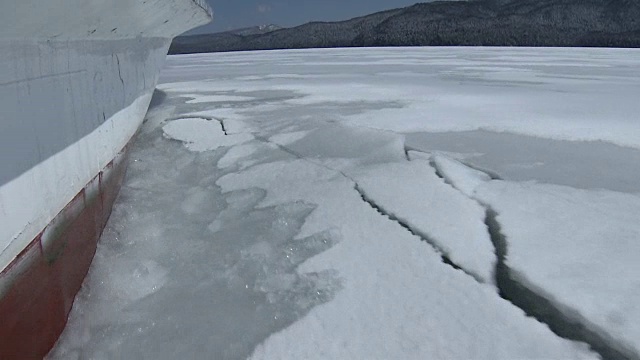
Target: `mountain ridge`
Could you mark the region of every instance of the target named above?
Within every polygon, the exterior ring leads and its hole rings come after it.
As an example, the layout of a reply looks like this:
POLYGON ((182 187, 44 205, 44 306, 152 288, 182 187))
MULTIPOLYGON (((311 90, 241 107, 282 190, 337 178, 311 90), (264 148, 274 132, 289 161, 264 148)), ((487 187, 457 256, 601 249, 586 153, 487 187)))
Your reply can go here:
POLYGON ((238 35, 242 36, 246 36, 264 34, 278 30, 282 29, 284 28, 274 24, 265 24, 261 25, 243 28, 225 31, 222 33, 229 33, 238 35))
POLYGON ((441 1, 417 4, 403 8, 393 9, 338 22, 312 22, 291 28, 286 28, 259 34, 242 35, 225 33, 177 37, 169 50, 171 54, 201 52, 337 47, 384 46, 581 46, 604 47, 640 47, 640 1, 634 0, 471 0, 467 1, 441 1))

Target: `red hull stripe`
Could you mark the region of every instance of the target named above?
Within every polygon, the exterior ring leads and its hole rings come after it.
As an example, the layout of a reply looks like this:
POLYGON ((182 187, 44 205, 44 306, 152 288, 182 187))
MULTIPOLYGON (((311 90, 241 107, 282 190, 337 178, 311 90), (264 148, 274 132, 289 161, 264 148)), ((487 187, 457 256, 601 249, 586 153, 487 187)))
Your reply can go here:
POLYGON ((12 263, 0 273, 0 359, 41 359, 50 351, 64 328, 75 297, 87 273, 96 250, 97 242, 110 215, 112 206, 120 188, 126 170, 127 148, 126 148, 89 183, 20 254, 12 263))

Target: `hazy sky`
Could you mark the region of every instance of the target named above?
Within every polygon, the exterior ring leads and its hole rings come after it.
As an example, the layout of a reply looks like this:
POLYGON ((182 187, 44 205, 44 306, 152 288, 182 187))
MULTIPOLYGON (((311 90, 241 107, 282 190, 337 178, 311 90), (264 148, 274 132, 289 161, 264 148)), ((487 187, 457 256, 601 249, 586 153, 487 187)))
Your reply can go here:
POLYGON ((420 0, 207 0, 210 4, 214 11, 214 18, 213 23, 194 31, 198 33, 223 31, 264 24, 275 24, 288 27, 297 25, 312 21, 328 21, 343 20, 377 11, 401 7, 420 2, 420 0))

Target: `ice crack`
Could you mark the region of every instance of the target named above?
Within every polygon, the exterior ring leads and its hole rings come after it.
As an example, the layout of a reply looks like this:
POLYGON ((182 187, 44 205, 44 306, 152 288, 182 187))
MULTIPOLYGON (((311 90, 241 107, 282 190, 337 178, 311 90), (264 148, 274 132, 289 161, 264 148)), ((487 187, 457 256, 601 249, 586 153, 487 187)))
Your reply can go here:
POLYGON ((355 183, 354 189, 359 193, 362 200, 370 206, 380 214, 395 222, 414 236, 419 238, 428 244, 440 255, 443 262, 457 270, 464 272, 467 275, 473 278, 480 283, 483 281, 476 276, 476 275, 467 271, 463 268, 455 263, 451 259, 441 247, 432 239, 428 236, 415 229, 391 213, 386 211, 384 208, 377 204, 374 200, 367 196, 365 192, 355 183))
MULTIPOLYGON (((293 150, 283 145, 275 143, 262 136, 253 133, 254 138, 263 142, 275 145, 281 150, 301 160, 306 161, 315 165, 340 174, 351 181, 354 185, 354 189, 358 192, 362 200, 370 206, 380 214, 395 222, 414 236, 417 237, 428 244, 440 255, 443 262, 455 269, 461 271, 465 274, 471 277, 479 283, 483 283, 482 279, 478 276, 468 271, 451 260, 446 251, 438 245, 438 243, 425 234, 411 226, 407 222, 403 221, 393 214, 387 211, 373 200, 369 197, 365 193, 354 178, 341 170, 333 168, 325 164, 309 159, 293 150)), ((408 150, 405 155, 409 158, 408 150)))
POLYGON ((497 219, 498 214, 489 206, 485 206, 487 209, 486 224, 495 247, 498 260, 496 268, 496 281, 500 296, 521 309, 528 315, 547 325, 557 335, 566 339, 587 343, 592 350, 600 354, 603 360, 638 360, 638 356, 620 346, 614 344, 615 340, 606 337, 591 329, 579 319, 568 316, 551 301, 519 281, 512 270, 506 265, 505 260, 508 253, 508 244, 506 238, 501 231, 501 227, 497 219))
POLYGON ((219 123, 221 127, 221 129, 225 136, 229 136, 225 126, 224 119, 220 118, 206 116, 196 115, 198 116, 192 115, 183 115, 185 116, 181 116, 167 119, 167 121, 171 121, 185 119, 204 119, 210 121, 215 121, 219 123))

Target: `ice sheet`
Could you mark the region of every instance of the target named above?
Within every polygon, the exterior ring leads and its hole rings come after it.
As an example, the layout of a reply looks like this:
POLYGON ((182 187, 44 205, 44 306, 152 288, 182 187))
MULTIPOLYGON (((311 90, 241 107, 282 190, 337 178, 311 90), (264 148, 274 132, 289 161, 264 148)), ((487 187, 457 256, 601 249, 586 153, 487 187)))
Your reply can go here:
POLYGON ((622 192, 635 193, 640 192, 640 150, 622 147, 602 142, 573 142, 553 140, 503 133, 494 133, 486 131, 448 133, 414 133, 406 135, 407 148, 428 152, 440 153, 486 171, 490 170, 499 174, 502 179, 514 181, 535 181, 586 189, 605 189, 622 192))
POLYGON ((506 268, 498 269, 509 273, 498 274, 498 280, 503 275, 501 286, 513 286, 512 282, 517 282, 535 293, 561 312, 565 322, 580 324, 596 334, 608 347, 620 352, 614 356, 637 357, 639 345, 637 319, 640 315, 640 272, 640 266, 633 260, 640 249, 640 227, 636 219, 640 209, 640 197, 622 193, 603 190, 585 190, 562 186, 524 182, 491 181, 488 175, 441 156, 436 156, 433 163, 444 178, 471 198, 475 199, 489 209, 495 221, 491 230, 496 242, 501 246, 506 268))
MULTIPOLYGON (((232 166, 237 165, 243 166, 245 160, 256 152, 262 148, 262 144, 256 143, 250 143, 248 144, 238 145, 230 148, 221 159, 217 163, 218 168, 227 168, 232 166)), ((252 160, 247 160, 250 162, 252 160)))
POLYGON ((555 337, 548 329, 498 297, 491 287, 477 283, 473 278, 442 263, 440 257, 430 246, 395 222, 380 214, 359 196, 353 183, 340 174, 304 160, 295 160, 259 165, 245 171, 226 175, 217 182, 224 192, 259 187, 267 191, 261 207, 296 201, 317 204, 314 212, 309 216, 297 238, 319 231, 332 229, 340 234, 341 241, 330 249, 310 259, 299 267, 300 272, 336 271, 344 286, 332 301, 316 308, 307 316, 285 330, 271 336, 252 356, 257 359, 344 358, 486 358, 589 358, 588 354, 578 346, 555 337))
POLYGON ((352 174, 364 196, 384 211, 408 226, 442 251, 451 261, 483 282, 490 284, 494 282, 496 261, 495 251, 485 224, 485 209, 476 202, 461 194, 438 177, 433 167, 426 161, 417 160, 410 162, 387 164, 361 170, 352 174))
MULTIPOLYGON (((636 49, 603 50, 599 49, 526 49, 478 48, 395 48, 390 49, 328 49, 312 51, 216 55, 213 63, 216 69, 227 74, 242 73, 249 63, 256 75, 274 74, 294 71, 308 76, 323 74, 323 78, 314 78, 311 84, 288 79, 254 82, 227 79, 213 83, 186 81, 191 75, 170 66, 181 57, 169 57, 170 68, 162 76, 180 79, 183 83, 162 85, 175 91, 193 92, 195 88, 211 91, 231 91, 241 88, 248 90, 265 89, 291 90, 305 96, 287 101, 289 105, 308 105, 322 103, 345 104, 363 102, 377 103, 392 100, 402 108, 389 107, 369 112, 342 116, 341 120, 353 125, 379 128, 401 132, 488 130, 563 140, 601 140, 624 146, 640 148, 640 125, 636 120, 640 105, 634 98, 640 89, 640 77, 635 70, 639 64, 636 49)), ((211 56, 201 55, 189 58, 190 62, 211 62, 211 56)))
POLYGON ((199 152, 213 150, 219 147, 230 146, 246 142, 252 140, 253 136, 250 134, 229 135, 225 134, 220 124, 216 121, 200 118, 185 118, 171 121, 163 127, 163 131, 166 137, 184 142, 186 147, 191 150, 199 152))
POLYGON ((458 190, 469 197, 473 197, 476 188, 484 182, 491 180, 491 176, 478 170, 473 169, 445 156, 436 154, 431 159, 433 165, 438 171, 441 176, 450 184, 458 190))
POLYGON ((636 177, 640 164, 623 148, 611 152, 597 142, 639 147, 640 123, 636 122, 639 58, 636 50, 586 49, 396 48, 255 52, 169 57, 161 87, 165 96, 143 128, 123 190, 89 276, 54 358, 124 357, 183 358, 350 358, 591 358, 594 354, 554 333, 498 294, 494 285, 485 284, 443 262, 440 254, 415 233, 430 232, 433 244, 448 246, 450 260, 482 280, 490 278, 491 249, 474 239, 496 234, 502 224, 509 241, 521 238, 540 256, 524 257, 516 245, 505 260, 522 282, 538 295, 551 297, 563 311, 587 320, 613 343, 632 347, 639 316, 629 301, 639 293, 633 277, 619 277, 606 285, 603 274, 634 270, 636 229, 630 223, 637 212, 630 195, 592 190, 605 184, 636 194, 639 188, 623 183, 636 177), (582 170, 544 179, 591 190, 547 187, 543 184, 488 181, 487 176, 456 161, 497 172, 508 154, 518 159, 506 177, 519 181, 541 169, 559 169, 579 158, 582 170), (466 129, 484 129, 530 135, 510 145, 487 135, 478 146, 424 138, 413 148, 412 137, 426 131, 458 131, 466 129), (252 101, 217 98, 218 102, 189 102, 190 95, 247 97, 252 101), (480 202, 494 203, 501 216, 483 218, 480 202), (603 249, 595 235, 616 234, 612 249, 603 249), (580 144, 580 157, 566 157, 565 140, 580 144), (520 148, 545 156, 545 160, 517 157, 520 148), (618 181, 615 166, 600 164, 614 158, 624 158, 618 181), (586 305, 595 298, 598 305, 607 294, 613 300, 596 311, 586 305), (564 287, 570 280, 579 284, 581 299, 564 287), (567 181, 599 172, 606 173, 594 181, 567 181), (423 196, 442 205, 435 207, 419 200, 423 196), (565 239, 591 229, 581 239, 565 239), (559 225, 585 228, 571 232, 559 225), (550 166, 555 151, 562 159, 550 166), (548 139, 562 139, 549 148, 548 139), (528 238, 531 232, 548 238, 528 238))
POLYGON ((500 181, 493 181, 479 186, 476 190, 477 199, 487 204, 497 212, 497 218, 507 242, 506 264, 520 281, 527 284, 555 303, 571 317, 576 317, 605 336, 637 356, 640 352, 640 286, 640 262, 636 260, 640 250, 640 197, 608 191, 587 191, 560 186, 530 183, 512 183, 500 181))
POLYGON ((269 141, 275 143, 279 145, 288 145, 296 142, 302 139, 308 135, 310 131, 298 131, 296 132, 287 133, 279 134, 275 135, 270 138, 269 137, 269 141))
POLYGON ((181 97, 192 98, 186 102, 187 104, 210 103, 219 103, 223 102, 223 103, 243 101, 247 101, 253 99, 250 97, 239 96, 227 95, 209 95, 189 94, 185 94, 181 97))

